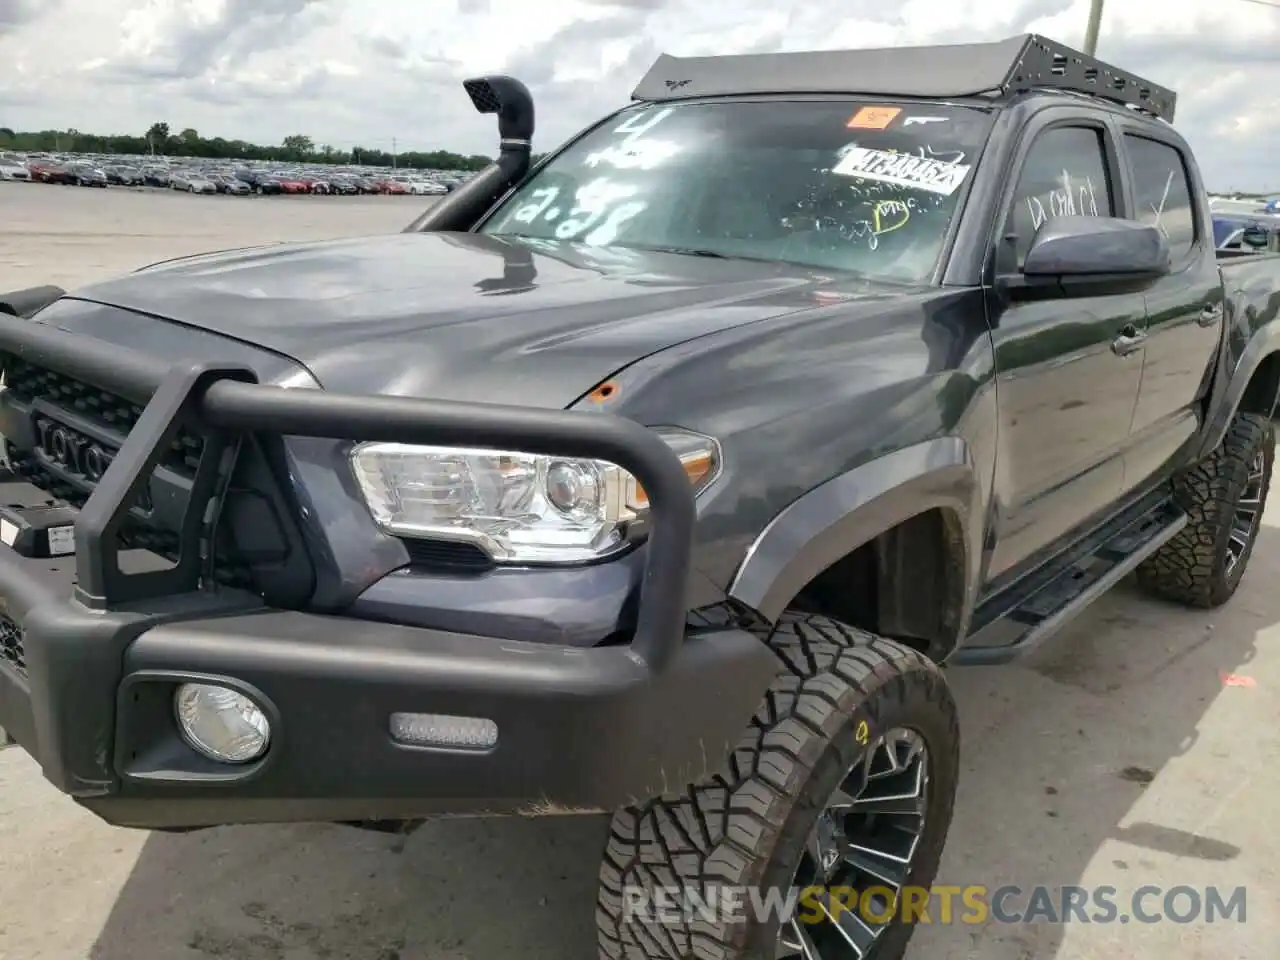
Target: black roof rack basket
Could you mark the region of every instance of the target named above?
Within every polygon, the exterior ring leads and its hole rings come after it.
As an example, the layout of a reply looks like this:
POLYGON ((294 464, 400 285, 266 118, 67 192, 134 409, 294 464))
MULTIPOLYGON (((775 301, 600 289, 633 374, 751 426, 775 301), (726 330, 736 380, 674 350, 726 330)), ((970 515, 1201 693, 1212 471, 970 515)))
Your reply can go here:
POLYGON ((735 95, 848 93, 890 97, 954 98, 980 96, 1007 99, 1030 90, 1049 88, 1102 98, 1172 122, 1177 96, 1171 91, 1050 39, 1028 34, 994 42, 856 50, 773 53, 683 58, 662 54, 631 94, 633 100, 652 101, 735 95))

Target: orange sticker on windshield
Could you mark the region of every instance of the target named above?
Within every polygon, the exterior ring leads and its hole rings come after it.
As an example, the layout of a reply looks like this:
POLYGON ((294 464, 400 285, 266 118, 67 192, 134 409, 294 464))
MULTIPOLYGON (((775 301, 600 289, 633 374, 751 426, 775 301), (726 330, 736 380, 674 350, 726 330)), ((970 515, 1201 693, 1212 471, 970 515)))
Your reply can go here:
POLYGON ((847 129, 864 129, 885 130, 901 112, 901 108, 883 107, 863 107, 847 122, 847 129))

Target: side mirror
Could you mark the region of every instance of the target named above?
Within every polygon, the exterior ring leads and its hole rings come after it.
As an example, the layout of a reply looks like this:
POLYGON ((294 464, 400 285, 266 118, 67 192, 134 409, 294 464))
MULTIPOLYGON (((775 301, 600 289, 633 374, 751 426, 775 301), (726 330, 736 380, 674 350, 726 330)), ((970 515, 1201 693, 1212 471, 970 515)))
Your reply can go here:
POLYGON ((1139 290, 1171 271, 1171 253, 1167 239, 1158 228, 1119 218, 1083 216, 1059 216, 1045 221, 1036 233, 1023 264, 1020 276, 1014 278, 1010 290, 1054 288, 1057 296, 1090 296, 1139 290))

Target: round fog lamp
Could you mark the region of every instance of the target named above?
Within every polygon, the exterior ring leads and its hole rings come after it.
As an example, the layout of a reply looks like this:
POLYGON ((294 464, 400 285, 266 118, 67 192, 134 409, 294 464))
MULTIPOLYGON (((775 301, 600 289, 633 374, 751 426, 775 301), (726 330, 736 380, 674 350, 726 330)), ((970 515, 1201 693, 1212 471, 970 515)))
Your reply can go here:
POLYGON ((270 740, 270 724, 263 710, 249 698, 227 687, 200 683, 188 683, 180 686, 175 695, 175 713, 183 736, 194 749, 208 758, 225 763, 245 763, 258 758, 265 752, 270 740))

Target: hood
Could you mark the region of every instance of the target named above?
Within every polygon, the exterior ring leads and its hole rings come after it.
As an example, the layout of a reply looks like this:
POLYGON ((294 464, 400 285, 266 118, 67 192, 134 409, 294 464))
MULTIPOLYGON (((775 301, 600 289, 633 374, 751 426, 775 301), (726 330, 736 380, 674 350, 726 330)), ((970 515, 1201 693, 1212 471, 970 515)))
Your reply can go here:
POLYGON ((724 329, 830 303, 830 298, 879 299, 905 292, 773 263, 597 248, 469 234, 423 233, 304 244, 272 245, 173 260, 74 293, 74 298, 140 312, 264 348, 307 368, 323 387, 336 391, 564 407, 618 370, 654 352, 724 329))

